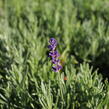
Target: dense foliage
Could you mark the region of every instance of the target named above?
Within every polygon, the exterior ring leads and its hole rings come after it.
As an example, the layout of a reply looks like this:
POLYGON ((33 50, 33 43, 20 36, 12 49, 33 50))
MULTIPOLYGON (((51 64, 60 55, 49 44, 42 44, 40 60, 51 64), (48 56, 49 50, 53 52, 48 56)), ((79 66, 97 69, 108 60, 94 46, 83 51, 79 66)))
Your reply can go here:
POLYGON ((109 75, 109 16, 109 0, 0 0, 0 108, 3 109, 109 109, 109 85, 108 81, 109 75), (51 68, 51 64, 50 60, 47 55, 48 47, 48 42, 51 37, 55 37, 58 42, 58 45, 57 49, 61 55, 60 58, 63 68, 60 72, 53 72, 51 68))

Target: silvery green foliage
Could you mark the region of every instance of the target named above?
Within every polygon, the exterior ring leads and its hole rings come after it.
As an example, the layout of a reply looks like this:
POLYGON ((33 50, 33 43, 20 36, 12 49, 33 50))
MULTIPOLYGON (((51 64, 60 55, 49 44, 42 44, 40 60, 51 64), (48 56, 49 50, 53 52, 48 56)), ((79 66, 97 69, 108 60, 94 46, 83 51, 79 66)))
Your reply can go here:
POLYGON ((109 88, 108 81, 102 78, 101 74, 98 74, 99 70, 95 70, 96 68, 101 69, 100 73, 105 72, 104 74, 107 78, 108 74, 109 62, 109 30, 108 26, 109 18, 109 4, 108 0, 25 0, 1 0, 0 3, 0 108, 3 109, 108 109, 109 105, 109 88), (59 44, 58 51, 62 54, 60 58, 63 68, 60 73, 52 72, 51 67, 52 66, 46 54, 48 42, 51 37, 57 38, 59 44), (68 80, 64 80, 64 76, 66 76, 68 80))
MULTIPOLYGON (((93 72, 93 75, 92 73, 92 69, 91 67, 90 69, 88 64, 83 64, 82 66, 81 64, 79 71, 77 75, 74 68, 73 70, 73 67, 71 67, 71 71, 67 70, 69 69, 66 70, 67 74, 68 81, 67 79, 66 83, 63 79, 63 75, 61 74, 57 74, 55 80, 51 82, 50 80, 47 84, 43 82, 41 82, 41 84, 40 88, 38 88, 42 94, 41 96, 40 94, 39 100, 43 108, 44 109, 78 109, 76 108, 85 109, 97 109, 101 103, 102 103, 106 96, 106 94, 104 90, 103 92, 104 86, 105 85, 101 82, 102 80, 101 76, 99 76, 97 75, 97 71, 93 72)), ((103 105, 100 107, 103 108, 103 106, 107 106, 105 105, 107 104, 103 105)))

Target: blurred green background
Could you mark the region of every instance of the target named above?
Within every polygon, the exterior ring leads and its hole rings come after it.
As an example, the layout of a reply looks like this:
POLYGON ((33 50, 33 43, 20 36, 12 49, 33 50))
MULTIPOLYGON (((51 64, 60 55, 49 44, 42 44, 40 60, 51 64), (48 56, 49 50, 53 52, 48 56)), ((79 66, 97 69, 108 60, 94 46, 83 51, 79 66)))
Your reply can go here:
POLYGON ((109 78, 109 0, 0 0, 0 108, 7 109, 72 109, 108 109, 109 103, 109 96, 108 83, 107 79, 109 78), (54 37, 58 42, 58 46, 57 48, 61 56, 60 58, 63 64, 63 70, 58 74, 52 72, 51 67, 51 63, 46 54, 47 50, 48 42, 50 37, 54 37), (68 76, 68 83, 63 81, 64 74, 68 76), (94 70, 99 69, 96 71, 94 70), (80 99, 77 98, 80 97, 80 99))

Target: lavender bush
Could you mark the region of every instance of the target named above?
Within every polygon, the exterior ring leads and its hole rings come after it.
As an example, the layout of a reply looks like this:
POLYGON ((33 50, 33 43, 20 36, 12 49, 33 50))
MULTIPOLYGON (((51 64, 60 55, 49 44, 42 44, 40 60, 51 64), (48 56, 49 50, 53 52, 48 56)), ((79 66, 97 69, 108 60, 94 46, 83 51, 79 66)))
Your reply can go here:
POLYGON ((104 77, 108 77, 109 73, 109 8, 109 0, 0 0, 0 109, 109 109, 109 85, 108 80, 104 77), (48 57, 45 53, 49 50, 48 57), (50 39, 49 42, 49 47, 48 44, 48 39, 50 39), (51 68, 51 62, 52 64, 52 71, 51 68), (103 77, 101 74, 104 72, 103 77))

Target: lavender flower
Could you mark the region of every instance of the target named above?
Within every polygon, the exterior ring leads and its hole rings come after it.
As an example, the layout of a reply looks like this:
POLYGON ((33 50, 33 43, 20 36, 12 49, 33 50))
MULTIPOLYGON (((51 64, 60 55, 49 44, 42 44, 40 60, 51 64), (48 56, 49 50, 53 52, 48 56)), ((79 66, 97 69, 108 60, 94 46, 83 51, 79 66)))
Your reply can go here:
POLYGON ((49 43, 52 45, 57 45, 57 43, 56 39, 52 38, 50 38, 49 43))
POLYGON ((55 65, 57 66, 53 66, 52 68, 54 72, 57 72, 62 69, 62 66, 60 65, 55 65))
POLYGON ((60 63, 60 60, 55 58, 52 58, 52 63, 58 65, 56 64, 60 63))
POLYGON ((50 38, 49 43, 51 44, 47 47, 52 51, 55 50, 56 46, 57 46, 57 42, 54 38, 50 38))
POLYGON ((48 45, 48 47, 50 51, 49 53, 49 57, 51 57, 52 62, 55 66, 52 67, 53 71, 57 72, 61 70, 62 68, 61 63, 60 65, 60 60, 58 59, 60 55, 58 52, 58 51, 55 50, 57 45, 57 43, 56 39, 52 38, 51 37, 49 41, 50 45, 48 45))
POLYGON ((57 45, 48 45, 49 50, 52 50, 50 51, 55 50, 56 46, 57 45))
POLYGON ((49 56, 57 58, 60 56, 58 52, 56 51, 50 51, 49 56))

